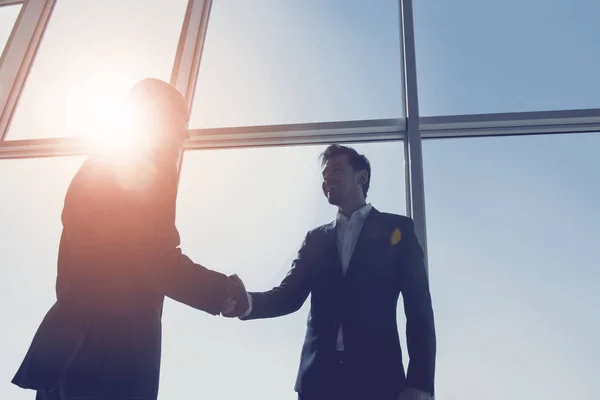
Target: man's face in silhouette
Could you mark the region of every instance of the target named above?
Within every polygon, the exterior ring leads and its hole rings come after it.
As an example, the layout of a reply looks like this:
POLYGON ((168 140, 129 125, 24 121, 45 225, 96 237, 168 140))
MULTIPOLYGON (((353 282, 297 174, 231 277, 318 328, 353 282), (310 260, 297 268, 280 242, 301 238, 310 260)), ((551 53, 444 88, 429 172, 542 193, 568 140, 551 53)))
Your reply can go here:
POLYGON ((331 158, 324 163, 322 170, 323 181, 322 184, 322 189, 330 204, 342 207, 350 203, 357 203, 364 202, 364 196, 362 187, 366 178, 366 171, 355 171, 350 163, 348 154, 341 154, 331 158))

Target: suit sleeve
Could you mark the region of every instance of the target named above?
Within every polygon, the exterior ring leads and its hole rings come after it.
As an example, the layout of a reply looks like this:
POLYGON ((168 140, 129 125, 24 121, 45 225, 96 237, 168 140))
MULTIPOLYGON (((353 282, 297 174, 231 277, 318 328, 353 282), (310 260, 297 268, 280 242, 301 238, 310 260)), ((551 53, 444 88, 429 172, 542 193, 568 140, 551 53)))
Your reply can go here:
MULTIPOLYGON (((223 303, 228 296, 227 289, 228 279, 226 275, 209 269, 199 264, 195 263, 176 246, 166 246, 162 248, 158 247, 153 251, 148 251, 148 246, 140 252, 145 253, 146 257, 140 257, 141 262, 136 265, 139 275, 144 283, 152 289, 165 295, 179 302, 214 315, 219 314, 223 303)), ((172 235, 178 235, 174 227, 172 235)))
MULTIPOLYGON (((175 226, 175 187, 169 190, 161 184, 151 190, 135 193, 126 191, 116 182, 113 175, 96 171, 89 171, 74 181, 68 194, 63 213, 63 224, 68 234, 77 237, 78 251, 87 253, 86 259, 105 259, 104 265, 114 264, 126 269, 126 273, 137 275, 142 284, 177 301, 214 315, 218 314, 227 295, 228 276, 195 263, 181 251, 179 234, 175 226)), ((115 276, 122 276, 116 271, 115 276)))
POLYGON ((278 317, 292 313, 300 309, 310 293, 310 266, 311 262, 310 249, 310 231, 302 244, 293 263, 291 268, 279 286, 265 292, 250 292, 252 303, 250 314, 241 318, 242 320, 261 319, 278 317))
POLYGON ((403 241, 405 246, 402 256, 401 277, 401 288, 403 297, 406 320, 406 328, 407 344, 410 360, 407 370, 406 387, 419 389, 434 395, 434 384, 436 349, 436 338, 433 311, 428 279, 424 263, 424 255, 414 231, 414 222, 409 220, 404 232, 405 237, 403 241))

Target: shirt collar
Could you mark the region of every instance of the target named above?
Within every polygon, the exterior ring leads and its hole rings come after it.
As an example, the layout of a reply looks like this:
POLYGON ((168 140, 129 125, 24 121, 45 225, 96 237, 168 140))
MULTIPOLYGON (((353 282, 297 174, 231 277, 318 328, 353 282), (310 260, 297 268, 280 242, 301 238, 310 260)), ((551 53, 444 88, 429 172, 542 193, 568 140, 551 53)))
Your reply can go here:
POLYGON ((366 219, 372 208, 372 204, 368 203, 367 204, 360 208, 355 211, 354 212, 350 217, 347 217, 339 211, 338 210, 337 217, 337 222, 346 223, 353 219, 359 218, 362 222, 366 219))

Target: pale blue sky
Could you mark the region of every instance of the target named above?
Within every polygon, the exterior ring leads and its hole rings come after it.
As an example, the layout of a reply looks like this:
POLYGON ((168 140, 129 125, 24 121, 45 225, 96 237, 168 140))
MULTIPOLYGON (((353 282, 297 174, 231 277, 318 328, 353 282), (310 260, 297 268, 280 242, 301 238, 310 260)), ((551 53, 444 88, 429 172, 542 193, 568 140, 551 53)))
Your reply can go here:
POLYGON ((600 2, 593 0, 562 1, 558 0, 437 0, 421 1, 415 0, 414 7, 421 115, 467 114, 587 108, 600 107, 600 81, 596 76, 600 62, 600 47, 596 44, 600 32, 596 18, 600 13, 600 2))
MULTIPOLYGON (((572 398, 592 400, 599 369, 600 304, 597 244, 600 237, 599 134, 425 141, 424 147, 430 276, 438 333, 437 398, 445 400, 556 399, 572 398)), ((391 0, 284 1, 278 0, 214 0, 191 126, 206 127, 400 117, 403 111, 397 3, 391 0)), ((570 2, 527 0, 491 1, 414 2, 421 114, 426 115, 501 112, 600 107, 599 50, 593 43, 600 33, 596 20, 600 6, 593 0, 570 2)), ((317 157, 323 146, 188 152, 182 172, 177 219, 184 251, 196 261, 223 272, 239 274, 251 290, 269 289, 283 278, 307 230, 334 217, 336 211, 321 197, 317 157)), ((103 120, 89 107, 124 90, 134 81, 147 75, 168 79, 186 2, 179 0, 166 9, 163 2, 109 1, 59 0, 8 135, 9 139, 60 136, 97 131, 103 120)), ((183 398, 191 393, 203 398, 237 398, 294 399, 293 387, 308 307, 291 316, 267 321, 240 322, 213 317, 168 300, 164 315, 164 342, 161 399, 183 398)), ((40 321, 52 302, 62 202, 67 185, 83 158, 73 158, 0 161, 0 184, 5 197, 0 210, 0 252, 6 272, 0 288, 5 325, 0 338, 0 398, 30 400, 33 395, 8 384, 40 321)), ((373 178, 369 200, 382 211, 405 213, 403 148, 401 142, 356 145, 373 163, 373 178)), ((0 22, 8 19, 0 7, 0 22)))

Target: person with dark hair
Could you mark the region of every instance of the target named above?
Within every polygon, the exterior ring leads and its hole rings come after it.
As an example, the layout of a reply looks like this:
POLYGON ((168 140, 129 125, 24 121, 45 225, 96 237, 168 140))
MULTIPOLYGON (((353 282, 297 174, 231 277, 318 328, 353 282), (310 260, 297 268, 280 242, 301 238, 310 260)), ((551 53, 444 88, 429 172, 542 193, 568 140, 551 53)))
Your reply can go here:
MULTIPOLYGON (((407 217, 380 212, 366 202, 371 176, 371 168, 368 159, 350 147, 335 144, 328 146, 321 156, 323 193, 331 204, 338 208, 337 218, 332 222, 309 231, 288 273, 279 286, 265 292, 248 292, 248 303, 239 303, 223 316, 250 320, 278 317, 298 311, 310 293, 311 305, 295 388, 301 400, 397 400, 420 400, 433 398, 436 344, 433 310, 422 250, 415 234, 413 221, 407 217), (410 360, 405 374, 398 331, 396 313, 400 292, 403 296, 408 350, 410 360)), ((242 281, 235 277, 239 291, 246 291, 242 281)))
POLYGON ((161 352, 161 319, 165 296, 213 315, 232 310, 234 306, 244 307, 248 297, 229 277, 194 263, 179 248, 180 238, 175 225, 178 159, 187 133, 188 109, 183 97, 172 85, 156 79, 144 79, 134 86, 129 94, 133 115, 133 128, 139 141, 130 154, 99 154, 88 157, 74 177, 67 191, 62 216, 63 229, 59 247, 56 289, 57 299, 44 318, 19 369, 12 381, 18 387, 37 390, 36 400, 68 400, 75 399, 114 400, 156 400, 158 393, 161 352))

